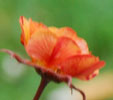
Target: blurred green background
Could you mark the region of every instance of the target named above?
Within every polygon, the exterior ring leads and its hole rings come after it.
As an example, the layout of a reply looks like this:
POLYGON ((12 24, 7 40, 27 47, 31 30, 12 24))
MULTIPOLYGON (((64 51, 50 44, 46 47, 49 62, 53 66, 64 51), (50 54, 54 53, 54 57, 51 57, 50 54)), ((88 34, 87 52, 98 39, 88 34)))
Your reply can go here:
MULTIPOLYGON (((41 22, 49 26, 63 27, 66 26, 72 27, 77 32, 79 36, 83 37, 88 43, 90 50, 95 55, 101 57, 99 58, 106 61, 106 67, 105 67, 100 71, 100 75, 101 74, 107 71, 113 73, 113 0, 0 0, 0 48, 5 48, 10 49, 20 54, 24 57, 28 57, 24 50, 24 48, 20 43, 20 37, 21 31, 19 23, 19 18, 20 16, 24 16, 28 18, 32 18, 33 20, 41 22)), ((23 65, 19 64, 4 53, 0 53, 0 100, 32 100, 33 97, 36 91, 40 81, 40 76, 36 74, 35 70, 32 68, 27 67, 23 65)), ((59 87, 61 87, 65 84, 61 84, 59 85, 51 82, 45 90, 41 98, 41 100, 47 100, 48 94, 52 92, 52 90, 53 90, 59 87)), ((113 100, 113 95, 111 95, 101 100, 113 100)), ((74 79, 73 82, 80 82, 80 84, 84 84, 84 82, 74 79)), ((105 87, 107 84, 106 82, 105 87)))

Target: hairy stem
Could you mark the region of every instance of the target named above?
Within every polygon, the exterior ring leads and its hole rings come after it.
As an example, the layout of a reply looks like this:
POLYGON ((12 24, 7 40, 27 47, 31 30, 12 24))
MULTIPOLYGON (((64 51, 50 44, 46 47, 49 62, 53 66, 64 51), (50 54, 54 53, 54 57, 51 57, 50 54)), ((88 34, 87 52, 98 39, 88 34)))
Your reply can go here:
POLYGON ((40 97, 44 89, 48 83, 50 81, 47 80, 43 77, 42 76, 41 82, 39 87, 33 100, 39 100, 40 97))
POLYGON ((71 88, 72 88, 78 91, 79 93, 80 91, 81 96, 82 94, 83 100, 87 100, 86 99, 85 93, 81 90, 77 88, 73 85, 71 83, 71 88))

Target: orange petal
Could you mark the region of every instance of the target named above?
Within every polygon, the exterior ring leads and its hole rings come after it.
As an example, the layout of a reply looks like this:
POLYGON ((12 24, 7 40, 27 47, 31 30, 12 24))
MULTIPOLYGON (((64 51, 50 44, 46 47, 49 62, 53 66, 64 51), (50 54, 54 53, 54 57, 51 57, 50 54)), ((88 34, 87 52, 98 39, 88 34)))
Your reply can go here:
POLYGON ((84 54, 89 54, 89 51, 87 43, 84 39, 78 37, 78 38, 75 39, 75 41, 81 50, 81 53, 84 54))
POLYGON ((100 61, 94 64, 89 68, 85 69, 76 75, 76 77, 77 77, 83 80, 89 80, 96 76, 99 72, 98 68, 99 69, 102 68, 105 64, 105 62, 104 61, 100 61))
POLYGON ((51 55, 51 54, 56 43, 57 38, 56 37, 56 36, 47 30, 43 29, 41 29, 39 30, 31 36, 31 38, 26 46, 26 50, 29 56, 34 59, 42 61, 46 63, 51 55))
POLYGON ((40 29, 47 29, 47 28, 44 24, 40 23, 38 23, 31 20, 33 19, 29 19, 30 29, 30 33, 31 35, 40 29))
POLYGON ((76 32, 71 28, 67 27, 59 28, 53 27, 49 27, 50 32, 51 31, 59 37, 63 37, 61 36, 66 37, 67 37, 72 39, 76 37, 77 37, 76 32))
POLYGON ((38 29, 43 28, 41 29, 48 28, 46 26, 41 23, 39 23, 32 21, 32 19, 27 20, 25 17, 21 16, 20 19, 20 23, 22 31, 21 38, 21 43, 27 45, 28 41, 31 37, 31 35, 37 31, 38 29))
POLYGON ((22 16, 21 15, 19 22, 20 20, 20 25, 22 30, 21 39, 21 43, 23 44, 27 44, 28 39, 29 41, 30 35, 29 22, 27 19, 22 16))
POLYGON ((82 80, 89 80, 93 78, 99 74, 99 70, 98 69, 91 74, 88 73, 88 75, 84 74, 78 75, 76 77, 82 80))
POLYGON ((79 48, 75 42, 71 39, 66 37, 63 37, 59 38, 59 39, 53 50, 50 60, 51 63, 55 64, 61 62, 69 57, 73 56, 74 55, 82 53, 81 52, 79 48))
POLYGON ((91 55, 77 55, 79 56, 74 56, 67 59, 62 63, 59 65, 62 71, 66 74, 68 74, 74 77, 79 77, 81 75, 86 77, 87 76, 91 74, 96 70, 99 69, 104 66, 105 62, 104 64, 104 61, 99 61, 99 58, 91 55))
POLYGON ((84 54, 89 54, 88 46, 85 40, 81 38, 79 38, 74 30, 68 27, 59 28, 53 27, 49 27, 50 30, 59 37, 63 37, 61 36, 66 37, 67 37, 71 39, 76 42, 80 49, 81 49, 81 53, 84 54))

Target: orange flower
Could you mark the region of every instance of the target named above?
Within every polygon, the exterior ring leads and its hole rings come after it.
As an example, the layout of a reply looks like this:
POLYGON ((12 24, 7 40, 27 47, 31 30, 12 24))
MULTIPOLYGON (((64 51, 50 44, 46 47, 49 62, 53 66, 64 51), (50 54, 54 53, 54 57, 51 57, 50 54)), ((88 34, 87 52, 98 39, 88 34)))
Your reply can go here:
POLYGON ((83 100, 86 100, 85 94, 79 89, 75 87, 72 83, 72 77, 78 78, 82 80, 89 80, 96 76, 99 72, 99 69, 103 67, 105 64, 105 62, 99 60, 99 57, 96 57, 89 52, 88 46, 85 40, 77 36, 76 32, 70 28, 68 27, 59 28, 53 27, 48 27, 41 23, 39 23, 32 21, 32 19, 27 20, 27 19, 22 16, 21 18, 20 16, 20 23, 22 31, 21 38, 21 42, 24 46, 27 53, 31 58, 31 60, 30 61, 25 59, 23 59, 15 53, 9 50, 5 49, 0 50, 0 51, 5 52, 12 56, 14 58, 19 62, 33 67, 36 69, 37 73, 41 75, 42 79, 39 87, 33 100, 39 100, 40 96, 42 93, 46 85, 51 81, 58 82, 56 83, 63 82, 67 83, 70 88, 78 91, 82 94, 83 98, 83 100))
POLYGON ((88 80, 94 77, 98 74, 99 70, 99 69, 103 67, 105 63, 104 61, 100 61, 98 57, 93 56, 89 51, 88 46, 85 40, 77 36, 76 32, 70 28, 68 27, 59 28, 53 27, 48 27, 41 23, 39 23, 35 22, 30 19, 28 21, 24 16, 20 17, 20 23, 22 31, 21 38, 21 42, 24 46, 27 53, 31 58, 33 63, 37 64, 39 66, 44 67, 53 71, 53 72, 57 73, 61 75, 66 75, 84 80, 88 80))

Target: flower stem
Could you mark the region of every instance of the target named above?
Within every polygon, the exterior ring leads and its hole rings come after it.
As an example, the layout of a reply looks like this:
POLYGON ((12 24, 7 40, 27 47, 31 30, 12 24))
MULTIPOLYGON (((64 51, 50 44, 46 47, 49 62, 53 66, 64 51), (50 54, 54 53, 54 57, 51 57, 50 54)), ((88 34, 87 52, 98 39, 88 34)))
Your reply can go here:
POLYGON ((50 81, 47 80, 43 77, 42 76, 41 82, 39 87, 33 100, 39 100, 40 97, 44 89, 48 83, 50 81))

